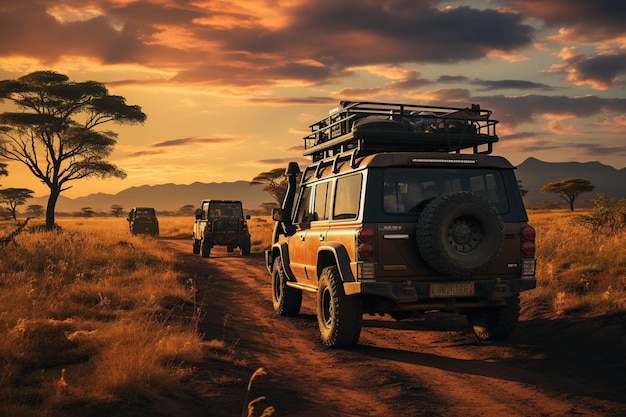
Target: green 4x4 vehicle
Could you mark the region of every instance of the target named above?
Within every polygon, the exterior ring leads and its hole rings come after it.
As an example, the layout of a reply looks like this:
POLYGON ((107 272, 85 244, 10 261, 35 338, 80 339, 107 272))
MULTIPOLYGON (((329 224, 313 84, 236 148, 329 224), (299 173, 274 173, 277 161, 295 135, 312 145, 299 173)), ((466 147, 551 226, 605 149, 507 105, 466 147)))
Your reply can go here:
POLYGON ((201 205, 196 211, 195 222, 193 228, 193 254, 201 253, 202 257, 209 257, 211 248, 217 245, 226 246, 228 252, 233 252, 235 248, 239 247, 242 255, 249 255, 251 247, 251 237, 248 229, 247 220, 251 219, 249 215, 244 216, 241 201, 231 200, 211 200, 207 199, 201 201, 201 205))
POLYGON ((299 313, 303 292, 315 293, 317 302, 317 316, 322 342, 329 347, 356 344, 361 330, 363 314, 387 314, 399 320, 427 311, 464 313, 479 340, 501 339, 510 335, 519 319, 520 292, 535 288, 535 230, 530 226, 512 165, 504 158, 491 155, 497 121, 490 118, 491 112, 473 104, 470 108, 459 108, 364 102, 343 102, 327 116, 310 126, 312 132, 304 138, 304 155, 312 157, 312 163, 301 172, 297 162, 290 163, 286 171, 289 186, 282 208, 273 210, 272 216, 277 222, 273 235, 273 244, 266 252, 266 263, 272 278, 272 299, 275 313, 289 317, 299 313))
POLYGON ((129 229, 132 235, 143 234, 147 234, 155 237, 159 235, 159 225, 155 210, 153 207, 133 207, 130 211, 127 220, 129 223, 129 229))

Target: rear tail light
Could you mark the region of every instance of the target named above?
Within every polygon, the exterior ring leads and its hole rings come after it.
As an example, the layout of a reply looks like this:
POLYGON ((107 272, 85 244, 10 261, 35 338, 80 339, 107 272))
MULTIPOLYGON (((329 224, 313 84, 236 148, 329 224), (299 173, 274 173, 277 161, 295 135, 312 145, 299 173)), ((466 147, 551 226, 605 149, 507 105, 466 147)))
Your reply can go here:
POLYGON ((357 252, 358 260, 366 260, 371 259, 374 255, 374 231, 369 228, 363 228, 357 231, 357 252))
POLYGON ((205 229, 205 233, 207 233, 208 231, 208 233, 212 232, 212 221, 207 221, 206 227, 205 229))
POLYGON ((244 220, 243 223, 243 231, 247 231, 248 229, 247 221, 244 220))
POLYGON ((534 257, 536 249, 535 242, 536 233, 533 227, 526 225, 528 226, 524 226, 521 232, 522 243, 521 250, 523 257, 534 257))

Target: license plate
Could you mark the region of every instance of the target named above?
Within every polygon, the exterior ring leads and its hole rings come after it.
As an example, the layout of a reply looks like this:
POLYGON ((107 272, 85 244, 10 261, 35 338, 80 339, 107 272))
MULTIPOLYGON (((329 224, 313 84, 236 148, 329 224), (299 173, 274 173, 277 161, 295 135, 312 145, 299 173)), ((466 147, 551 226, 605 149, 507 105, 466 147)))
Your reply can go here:
POLYGON ((474 296, 474 283, 456 283, 452 284, 430 284, 430 297, 445 297, 468 296, 474 296))

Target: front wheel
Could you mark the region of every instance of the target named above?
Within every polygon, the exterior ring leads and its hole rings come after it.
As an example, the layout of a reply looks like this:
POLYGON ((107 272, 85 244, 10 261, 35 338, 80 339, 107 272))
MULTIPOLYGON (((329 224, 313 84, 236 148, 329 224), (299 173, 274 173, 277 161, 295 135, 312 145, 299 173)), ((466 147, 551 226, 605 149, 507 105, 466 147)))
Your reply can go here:
POLYGON ((285 316, 294 316, 298 314, 301 308, 302 296, 302 290, 287 286, 287 278, 283 268, 282 258, 279 256, 274 261, 272 271, 272 285, 273 289, 272 294, 272 301, 274 310, 278 315, 285 316))
POLYGON ((486 341, 489 340, 501 340, 507 338, 513 331, 519 320, 520 304, 519 295, 517 294, 507 298, 505 306, 498 306, 481 308, 469 311, 467 314, 468 321, 478 339, 486 341))
POLYGON ((323 344, 329 347, 337 347, 356 344, 359 338, 362 324, 362 310, 361 299, 359 295, 346 296, 343 288, 343 284, 337 266, 325 267, 319 279, 317 297, 317 318, 323 344))

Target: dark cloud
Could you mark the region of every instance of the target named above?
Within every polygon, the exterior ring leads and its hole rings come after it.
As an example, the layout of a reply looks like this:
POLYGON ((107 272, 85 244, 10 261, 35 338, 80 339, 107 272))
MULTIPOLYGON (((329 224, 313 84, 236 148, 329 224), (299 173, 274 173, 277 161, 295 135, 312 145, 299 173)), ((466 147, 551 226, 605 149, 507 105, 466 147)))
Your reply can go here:
POLYGON ((615 86, 624 84, 624 81, 620 79, 620 75, 626 75, 626 53, 621 51, 619 52, 606 52, 593 57, 587 57, 580 53, 572 54, 565 59, 563 64, 554 66, 550 71, 565 73, 569 80, 577 84, 588 84, 598 89, 606 89, 615 86))
POLYGON ((493 110, 494 118, 504 121, 508 124, 514 126, 523 123, 532 122, 535 118, 546 114, 561 115, 571 115, 578 118, 593 116, 606 111, 622 114, 626 113, 626 99, 603 98, 596 96, 573 97, 561 96, 531 95, 516 97, 499 96, 492 96, 472 97, 473 102, 480 103, 482 107, 493 110))
POLYGON ((487 91, 507 89, 511 89, 523 91, 526 90, 536 90, 551 91, 555 88, 545 84, 522 80, 497 80, 493 81, 483 80, 472 80, 470 84, 481 86, 480 91, 487 91))
POLYGON ((624 34, 624 18, 626 14, 626 3, 622 0, 551 0, 547 1, 541 0, 500 0, 500 2, 509 6, 526 16, 541 19, 548 25, 556 29, 567 29, 561 36, 570 41, 589 42, 599 42, 621 38, 624 34))
POLYGON ((266 105, 292 105, 325 104, 323 105, 336 103, 335 99, 327 97, 283 97, 271 98, 267 99, 251 97, 247 101, 254 103, 266 105))
POLYGON ((626 156, 626 146, 607 146, 597 143, 584 143, 578 144, 571 145, 571 147, 580 150, 583 154, 587 155, 600 156, 598 157, 607 156, 612 156, 616 154, 626 156))
POLYGON ((128 155, 130 157, 141 157, 158 155, 167 153, 164 151, 144 150, 136 152, 135 152, 128 155))
POLYGON ((191 137, 189 138, 184 138, 168 140, 150 145, 153 147, 159 148, 160 147, 172 147, 183 146, 191 144, 207 144, 226 143, 230 143, 239 141, 242 139, 234 138, 203 138, 191 137))

